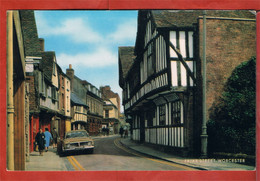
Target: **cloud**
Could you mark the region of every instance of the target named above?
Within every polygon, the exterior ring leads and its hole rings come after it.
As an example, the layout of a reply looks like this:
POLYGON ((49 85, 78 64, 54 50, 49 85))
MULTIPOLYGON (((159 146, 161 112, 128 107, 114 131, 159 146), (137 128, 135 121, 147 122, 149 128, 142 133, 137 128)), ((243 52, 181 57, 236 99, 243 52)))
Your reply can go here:
POLYGON ((46 21, 46 20, 41 13, 37 13, 36 15, 37 19, 37 23, 39 34, 44 37, 45 36, 65 36, 73 41, 77 43, 100 43, 103 39, 100 34, 94 31, 89 24, 88 20, 86 19, 81 18, 77 17, 73 18, 69 18, 63 21, 59 22, 57 22, 54 26, 50 25, 48 21, 46 21))
POLYGON ((136 21, 135 19, 131 19, 121 24, 119 24, 116 30, 116 31, 109 35, 108 36, 109 39, 113 39, 110 41, 119 42, 123 42, 127 40, 127 41, 131 40, 135 40, 137 28, 136 27, 136 21))
POLYGON ((117 63, 117 55, 114 54, 106 48, 103 47, 98 49, 92 53, 81 53, 74 55, 63 53, 57 55, 57 59, 60 66, 61 65, 63 67, 68 67, 69 64, 71 64, 88 67, 94 68, 95 67, 103 67, 115 64, 117 63))
POLYGON ((65 36, 72 41, 76 43, 92 43, 97 44, 102 43, 108 45, 108 43, 118 44, 119 43, 123 43, 127 41, 134 41, 136 36, 137 24, 136 19, 129 18, 122 23, 118 24, 115 31, 107 35, 101 32, 105 30, 96 30, 92 28, 90 21, 86 17, 82 18, 83 17, 78 17, 68 18, 64 20, 60 20, 63 18, 56 19, 56 18, 52 21, 48 21, 44 15, 45 14, 37 11, 36 17, 39 35, 43 37, 48 36, 65 36))

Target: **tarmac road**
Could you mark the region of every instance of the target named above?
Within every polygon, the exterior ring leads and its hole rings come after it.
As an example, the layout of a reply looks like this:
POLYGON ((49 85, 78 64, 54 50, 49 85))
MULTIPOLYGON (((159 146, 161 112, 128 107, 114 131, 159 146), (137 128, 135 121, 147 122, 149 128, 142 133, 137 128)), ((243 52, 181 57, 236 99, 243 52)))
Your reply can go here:
POLYGON ((95 149, 93 154, 87 153, 77 153, 65 156, 73 167, 74 170, 104 171, 121 171, 125 170, 132 171, 145 171, 149 170, 152 171, 157 170, 155 171, 170 170, 195 170, 195 169, 185 166, 149 157, 136 152, 121 145, 119 136, 115 136, 113 137, 101 137, 95 139, 95 149))

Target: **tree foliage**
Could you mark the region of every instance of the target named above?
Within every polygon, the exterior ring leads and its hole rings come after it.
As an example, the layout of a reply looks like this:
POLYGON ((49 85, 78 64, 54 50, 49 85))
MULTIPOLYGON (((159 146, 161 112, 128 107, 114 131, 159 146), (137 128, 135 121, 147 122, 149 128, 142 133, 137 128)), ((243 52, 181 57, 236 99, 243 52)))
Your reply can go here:
POLYGON ((252 57, 250 60, 239 65, 233 72, 231 76, 228 80, 225 86, 224 91, 221 97, 219 104, 214 107, 213 111, 210 116, 210 120, 208 123, 209 147, 209 152, 219 152, 217 151, 225 152, 240 153, 255 154, 255 125, 256 117, 255 113, 256 107, 256 58, 252 57))

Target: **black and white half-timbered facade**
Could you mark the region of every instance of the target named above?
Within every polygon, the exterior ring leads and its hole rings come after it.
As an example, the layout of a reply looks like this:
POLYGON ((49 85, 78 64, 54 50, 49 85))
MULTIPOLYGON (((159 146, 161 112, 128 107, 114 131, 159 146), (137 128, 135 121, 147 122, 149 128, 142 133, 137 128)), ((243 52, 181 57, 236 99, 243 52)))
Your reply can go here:
MULTIPOLYGON (((129 60, 132 64, 131 68, 125 77, 121 76, 125 79, 121 85, 123 89, 123 102, 126 116, 131 117, 132 135, 132 139, 138 141, 160 145, 167 147, 173 147, 179 150, 183 150, 191 146, 188 137, 192 126, 190 117, 192 117, 193 88, 195 83, 195 71, 193 28, 191 27, 179 28, 174 26, 166 29, 159 24, 155 18, 153 11, 139 11, 138 20, 138 27, 136 45, 131 53, 136 55, 135 59, 129 60)), ((120 63, 124 63, 122 54, 123 50, 127 48, 131 49, 131 47, 119 47, 119 55, 120 63)))
POLYGON ((201 79, 197 80, 201 73, 201 62, 201 58, 199 54, 201 50, 200 44, 201 32, 199 21, 202 15, 202 11, 178 11, 140 10, 138 13, 138 27, 135 47, 119 47, 119 83, 123 91, 123 104, 126 117, 131 122, 131 138, 136 141, 148 143, 152 144, 169 151, 183 155, 193 155, 200 147, 201 119, 197 113, 201 111, 198 102, 198 90, 201 90, 201 79))

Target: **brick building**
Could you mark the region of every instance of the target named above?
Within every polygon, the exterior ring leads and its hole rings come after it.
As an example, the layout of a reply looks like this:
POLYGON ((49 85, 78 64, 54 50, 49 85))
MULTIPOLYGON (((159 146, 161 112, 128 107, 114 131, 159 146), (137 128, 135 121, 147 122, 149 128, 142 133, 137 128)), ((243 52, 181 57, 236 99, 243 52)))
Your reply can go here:
MULTIPOLYGON (((178 153, 181 155, 196 155, 200 154, 202 115, 202 32, 202 11, 196 10, 182 11, 184 10, 173 11, 169 10, 161 11, 140 10, 138 14, 138 27, 135 47, 119 47, 119 83, 123 90, 123 103, 126 117, 131 119, 131 129, 132 139, 137 141, 149 143, 171 152, 178 153)), ((207 93, 206 91, 208 116, 213 106, 218 103, 218 98, 221 94, 224 86, 232 71, 241 63, 248 60, 252 56, 256 55, 256 24, 255 15, 249 11, 207 11, 206 23, 207 31, 206 35, 207 41, 206 53, 207 65, 207 93)))
POLYGON ((118 113, 120 114, 120 107, 121 103, 120 102, 120 98, 118 94, 119 93, 114 93, 111 89, 111 87, 107 85, 108 86, 101 86, 100 89, 102 96, 103 99, 109 99, 114 98, 114 100, 117 101, 113 103, 117 106, 118 109, 118 113))
POLYGON ((103 112, 103 116, 104 118, 102 123, 102 127, 105 127, 110 128, 111 131, 109 132, 117 134, 120 127, 120 123, 119 119, 120 115, 120 98, 118 94, 119 93, 114 93, 111 89, 111 87, 107 85, 108 86, 101 86, 100 89, 102 96, 103 100, 104 98, 104 103, 103 108, 104 106, 103 112))

